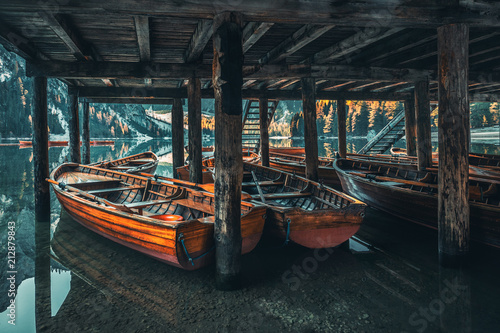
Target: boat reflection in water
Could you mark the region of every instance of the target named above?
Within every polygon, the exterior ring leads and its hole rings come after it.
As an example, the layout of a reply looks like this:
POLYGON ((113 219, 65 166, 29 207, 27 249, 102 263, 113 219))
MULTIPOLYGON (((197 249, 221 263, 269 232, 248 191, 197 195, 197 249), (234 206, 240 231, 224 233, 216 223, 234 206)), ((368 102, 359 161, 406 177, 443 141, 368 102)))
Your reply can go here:
MULTIPOLYGON (((152 260, 131 250, 118 245, 97 235, 76 223, 63 210, 61 219, 56 229, 51 243, 52 257, 61 264, 69 269, 78 277, 104 294, 109 301, 120 307, 133 306, 135 310, 151 315, 163 323, 176 324, 177 302, 177 297, 168 290, 158 288, 158 277, 165 279, 164 275, 145 272, 152 260)), ((182 271, 162 264, 154 265, 155 269, 161 270, 163 268, 182 271)), ((90 308, 86 310, 91 314, 95 309, 90 308)))

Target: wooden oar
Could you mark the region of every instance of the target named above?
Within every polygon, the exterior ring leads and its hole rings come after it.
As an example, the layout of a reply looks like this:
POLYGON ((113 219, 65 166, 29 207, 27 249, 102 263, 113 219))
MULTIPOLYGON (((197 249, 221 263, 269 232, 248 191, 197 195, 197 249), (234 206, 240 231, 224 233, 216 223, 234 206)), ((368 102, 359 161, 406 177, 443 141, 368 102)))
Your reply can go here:
POLYGON ((140 172, 139 175, 155 179, 159 179, 186 186, 191 187, 199 187, 200 185, 196 183, 191 182, 177 179, 166 177, 140 172))
POLYGON ((107 200, 88 193, 84 191, 69 185, 62 183, 60 183, 54 180, 47 178, 46 177, 46 181, 52 184, 57 185, 62 189, 66 189, 69 191, 77 193, 82 196, 94 201, 110 206, 119 210, 121 210, 130 213, 134 213, 133 211, 124 205, 119 204, 115 204, 107 200))
POLYGON ((353 175, 369 179, 371 179, 379 181, 387 181, 401 183, 411 185, 421 186, 425 187, 436 188, 439 186, 435 184, 424 183, 417 181, 408 180, 389 177, 383 176, 377 176, 372 174, 371 173, 369 177, 367 174, 354 172, 350 172, 351 175, 353 175))
POLYGON ((266 203, 266 199, 265 198, 262 190, 259 184, 258 180, 254 171, 252 169, 251 173, 257 189, 262 203, 266 203))

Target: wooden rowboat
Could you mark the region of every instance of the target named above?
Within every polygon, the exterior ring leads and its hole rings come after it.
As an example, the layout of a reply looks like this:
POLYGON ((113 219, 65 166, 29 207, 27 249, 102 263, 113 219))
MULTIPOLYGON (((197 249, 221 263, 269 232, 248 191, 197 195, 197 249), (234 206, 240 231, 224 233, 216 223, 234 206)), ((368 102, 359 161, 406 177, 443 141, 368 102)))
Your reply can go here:
POLYGON ((147 173, 154 173, 157 167, 158 163, 158 159, 156 155, 152 152, 148 151, 148 152, 141 153, 110 161, 105 161, 92 164, 91 165, 106 169, 135 174, 142 172, 147 173))
MULTIPOLYGON (((421 172, 414 170, 403 170, 395 166, 382 165, 373 162, 345 159, 340 159, 335 162, 334 167, 338 174, 344 191, 369 205, 404 219, 432 228, 437 229, 438 203, 437 173, 427 171, 421 172)), ((477 178, 471 176, 469 182, 469 190, 471 237, 476 240, 495 247, 500 247, 500 196, 498 190, 500 182, 477 178)))
MULTIPOLYGON (((202 184, 209 184, 214 182, 213 173, 213 157, 208 157, 202 160, 202 184)), ((178 178, 182 180, 189 181, 189 165, 185 165, 177 168, 176 170, 178 178)), ((243 160, 247 162, 254 162, 259 160, 260 156, 255 153, 251 152, 247 155, 243 155, 243 160)))
MULTIPOLYGON (((297 155, 290 155, 278 153, 273 153, 269 152, 269 161, 270 167, 300 176, 305 177, 306 170, 305 157, 297 155)), ((337 175, 333 169, 333 159, 329 160, 319 158, 318 163, 318 176, 321 182, 327 185, 340 188, 340 182, 337 175)))
MULTIPOLYGON (((362 222, 366 207, 364 203, 336 190, 295 175, 252 163, 243 162, 243 178, 242 189, 246 197, 264 204, 268 207, 266 226, 269 232, 284 239, 309 248, 326 248, 336 246, 346 241, 358 231, 362 222)), ((214 159, 208 159, 203 161, 205 168, 210 169, 214 167, 214 159)))
MULTIPOLYGON (((93 146, 104 145, 114 145, 115 142, 111 140, 91 140, 89 144, 93 146)), ((48 145, 49 147, 58 146, 68 146, 68 141, 48 141, 48 145)), ((32 141, 27 141, 19 140, 19 145, 25 147, 32 147, 32 141)), ((80 145, 82 145, 82 142, 80 142, 80 145)))
MULTIPOLYGON (((188 270, 196 269, 213 262, 214 204, 215 200, 213 194, 154 180, 149 178, 95 167, 71 163, 60 165, 52 172, 50 180, 57 198, 63 207, 73 219, 89 229, 105 237, 171 265, 188 270)), ((242 253, 247 253, 255 247, 260 239, 264 225, 265 207, 246 202, 241 202, 241 221, 242 253)))
POLYGON ((305 154, 305 148, 303 147, 269 147, 269 152, 272 153, 277 153, 291 155, 296 155, 301 156, 305 154))

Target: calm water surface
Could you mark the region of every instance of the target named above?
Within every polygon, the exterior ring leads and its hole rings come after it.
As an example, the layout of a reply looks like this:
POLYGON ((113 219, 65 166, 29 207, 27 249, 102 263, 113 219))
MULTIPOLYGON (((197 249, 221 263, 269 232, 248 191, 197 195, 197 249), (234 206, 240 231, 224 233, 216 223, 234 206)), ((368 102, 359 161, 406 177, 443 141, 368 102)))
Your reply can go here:
MULTIPOLYGON (((436 260, 436 232, 409 225, 376 211, 370 211, 360 233, 350 242, 350 251, 337 249, 320 253, 295 246, 277 248, 272 240, 266 240, 253 252, 243 258, 245 289, 234 293, 223 293, 213 290, 213 267, 187 272, 162 264, 103 238, 83 228, 66 215, 53 195, 51 199, 51 257, 45 264, 47 271, 35 280, 35 261, 44 260, 36 257, 34 220, 32 150, 11 146, 0 146, 0 250, 2 254, 0 262, 0 332, 27 332, 43 331, 66 332, 114 332, 219 331, 223 332, 244 331, 320 331, 433 332, 441 328, 445 331, 494 331, 498 326, 499 301, 498 264, 490 265, 490 260, 498 262, 498 251, 477 246, 474 271, 459 272, 440 269, 436 260), (7 258, 9 221, 15 224, 15 296, 9 295, 11 271, 7 258), (15 313, 15 326, 9 323, 11 313, 15 313), (8 307, 11 299, 15 299, 15 311, 8 307)), ((167 157, 171 150, 171 141, 154 140, 143 142, 120 140, 113 146, 91 147, 92 162, 113 159, 150 150, 167 157)), ((51 169, 65 161, 68 154, 68 147, 54 147, 49 149, 51 169)), ((337 140, 319 140, 319 155, 332 158, 337 140)), ((472 152, 500 154, 499 146, 492 144, 472 144, 472 152)), ((304 146, 303 140, 270 140, 274 146, 304 146)), ((366 143, 365 139, 350 139, 347 151, 356 151, 366 143)), ((166 176, 172 176, 171 164, 161 162, 156 173, 166 176)), ((213 145, 213 140, 203 144, 213 145)))

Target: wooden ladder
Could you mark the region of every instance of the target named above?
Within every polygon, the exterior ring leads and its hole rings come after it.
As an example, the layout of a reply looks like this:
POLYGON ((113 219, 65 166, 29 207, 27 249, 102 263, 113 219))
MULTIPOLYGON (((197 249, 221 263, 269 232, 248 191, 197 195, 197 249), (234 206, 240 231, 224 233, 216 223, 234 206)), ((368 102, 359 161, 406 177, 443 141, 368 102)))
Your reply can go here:
POLYGON ((360 154, 382 154, 390 148, 405 135, 405 115, 403 110, 394 117, 379 133, 362 148, 357 152, 360 154))
MULTIPOLYGON (((247 100, 244 108, 243 123, 242 142, 243 148, 249 148, 254 149, 258 152, 260 148, 260 127, 261 121, 259 113, 259 100, 247 100)), ((272 120, 276 109, 278 105, 279 101, 277 100, 268 100, 268 118, 266 119, 267 127, 268 127, 272 120)))

